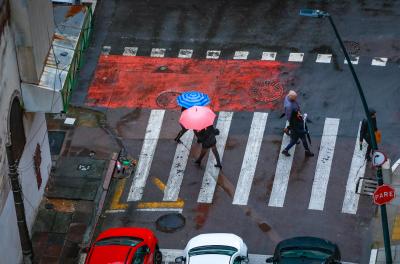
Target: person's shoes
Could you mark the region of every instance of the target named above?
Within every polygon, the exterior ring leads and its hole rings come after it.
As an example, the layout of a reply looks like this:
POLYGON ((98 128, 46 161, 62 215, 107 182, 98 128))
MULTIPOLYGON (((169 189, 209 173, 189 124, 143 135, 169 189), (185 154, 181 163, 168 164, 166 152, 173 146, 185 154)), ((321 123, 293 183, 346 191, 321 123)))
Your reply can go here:
POLYGON ((193 160, 194 163, 199 166, 201 165, 201 161, 197 160, 193 160))
POLYGON ((281 153, 286 156, 288 157, 291 156, 289 152, 287 152, 289 151, 284 149, 281 153))
POLYGON ((222 165, 220 164, 215 164, 214 167, 221 169, 222 169, 222 165))
POLYGON ((308 157, 313 157, 314 155, 315 154, 310 151, 305 151, 305 155, 308 157))

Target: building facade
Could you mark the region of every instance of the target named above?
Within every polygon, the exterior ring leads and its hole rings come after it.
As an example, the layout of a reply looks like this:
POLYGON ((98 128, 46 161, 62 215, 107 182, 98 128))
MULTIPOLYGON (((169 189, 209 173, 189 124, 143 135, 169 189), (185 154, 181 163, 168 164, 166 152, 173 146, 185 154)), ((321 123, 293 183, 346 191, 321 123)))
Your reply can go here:
POLYGON ((17 161, 20 181, 24 199, 26 219, 30 231, 36 216, 37 209, 43 196, 44 190, 51 168, 51 158, 47 132, 47 126, 44 112, 27 112, 24 108, 24 102, 21 87, 22 83, 34 84, 39 82, 51 44, 54 28, 51 0, 0 0, 0 234, 0 253, 1 263, 19 263, 22 258, 21 248, 12 193, 10 189, 8 174, 8 163, 6 155, 6 144, 12 143, 14 157, 17 161))

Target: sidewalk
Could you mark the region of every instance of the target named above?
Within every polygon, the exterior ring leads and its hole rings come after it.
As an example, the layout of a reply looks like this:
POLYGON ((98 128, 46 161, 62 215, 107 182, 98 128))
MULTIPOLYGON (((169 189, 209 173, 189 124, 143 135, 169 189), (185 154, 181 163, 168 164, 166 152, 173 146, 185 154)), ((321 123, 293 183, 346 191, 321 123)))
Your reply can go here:
POLYGON ((109 167, 114 168, 115 153, 119 151, 119 148, 112 139, 100 126, 104 121, 104 115, 98 112, 79 108, 71 108, 68 116, 77 118, 73 126, 64 125, 64 119, 55 119, 49 116, 48 121, 49 139, 52 153, 53 167, 46 189, 44 197, 39 208, 35 223, 32 230, 32 239, 35 257, 35 263, 77 263, 82 243, 90 241, 93 225, 98 214, 97 207, 102 198, 104 188, 103 183, 110 173, 109 167))
MULTIPOLYGON (((390 233, 391 247, 391 251, 394 264, 400 264, 400 194, 400 160, 396 161, 387 174, 392 173, 385 178, 385 182, 391 184, 396 190, 397 195, 394 201, 387 205, 388 221, 390 233)), ((380 212, 377 217, 376 226, 376 246, 380 248, 372 249, 371 253, 370 264, 386 264, 385 255, 385 251, 383 243, 382 231, 380 219, 380 212)))

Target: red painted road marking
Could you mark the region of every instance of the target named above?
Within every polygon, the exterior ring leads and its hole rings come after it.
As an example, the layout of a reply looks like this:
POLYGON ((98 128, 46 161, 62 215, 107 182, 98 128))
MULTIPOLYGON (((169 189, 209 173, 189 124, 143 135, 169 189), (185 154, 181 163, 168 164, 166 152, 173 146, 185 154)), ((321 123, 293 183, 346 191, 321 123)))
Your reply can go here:
POLYGON ((168 58, 134 57, 110 55, 100 57, 95 76, 88 93, 87 105, 114 108, 126 107, 131 108, 162 108, 177 109, 175 98, 180 92, 195 90, 201 91, 208 94, 212 101, 211 107, 216 111, 253 111, 280 108, 282 104, 282 99, 290 85, 294 88, 293 70, 298 66, 294 64, 271 61, 217 60, 168 58))

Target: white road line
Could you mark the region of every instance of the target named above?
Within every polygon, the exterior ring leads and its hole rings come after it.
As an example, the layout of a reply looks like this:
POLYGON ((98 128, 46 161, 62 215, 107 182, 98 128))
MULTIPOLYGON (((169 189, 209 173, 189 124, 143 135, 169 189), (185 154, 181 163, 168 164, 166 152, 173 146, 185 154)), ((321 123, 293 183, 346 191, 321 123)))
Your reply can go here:
MULTIPOLYGON (((212 203, 213 197, 219 174, 220 169, 214 166, 216 163, 215 158, 210 149, 210 153, 209 153, 205 172, 203 178, 202 184, 198 198, 197 203, 212 203)), ((217 149, 219 153, 222 162, 225 147, 233 115, 233 112, 220 112, 219 115, 216 127, 221 133, 216 137, 217 141, 217 149)))
MULTIPOLYGON (((161 252, 163 257, 162 258, 164 263, 175 263, 175 258, 180 257, 178 256, 183 256, 183 250, 179 249, 160 249, 161 252)), ((248 255, 249 259, 249 264, 264 264, 267 262, 265 262, 267 258, 272 257, 272 255, 253 254, 249 253, 248 255)), ((347 264, 355 264, 357 263, 346 262, 342 262, 340 263, 347 264)))
POLYGON ((164 57, 165 55, 166 49, 164 48, 152 48, 150 56, 153 57, 164 57))
MULTIPOLYGON (((284 133, 283 137, 281 147, 277 164, 276 169, 275 176, 271 193, 269 201, 268 206, 279 207, 283 207, 284 202, 289 180, 290 173, 292 165, 294 152, 296 147, 296 144, 288 151, 292 156, 287 157, 281 153, 286 146, 290 143, 290 137, 284 133)), ((288 126, 288 122, 286 122, 286 126, 288 126)))
MULTIPOLYGON (((350 60, 353 65, 357 65, 359 62, 359 58, 361 57, 357 56, 350 56, 350 60)), ((348 64, 346 58, 344 61, 345 64, 348 64)))
POLYGON ((388 60, 388 58, 378 57, 376 57, 372 59, 371 65, 374 66, 386 66, 386 64, 388 60))
POLYGON ((193 54, 193 50, 191 49, 180 49, 178 56, 178 58, 191 58, 193 54))
POLYGON ((124 49, 123 56, 136 56, 138 49, 138 47, 125 47, 124 49))
POLYGON ((377 259, 378 249, 371 249, 370 260, 369 259, 369 264, 376 264, 377 259))
POLYGON ((329 63, 327 64, 331 63, 332 55, 333 54, 318 54, 317 57, 316 62, 319 63, 329 63))
POLYGON ((311 196, 308 209, 319 210, 323 210, 324 206, 327 188, 328 183, 330 174, 332 161, 333 159, 335 146, 339 125, 340 120, 336 118, 326 118, 322 137, 320 147, 312 189, 311 196))
POLYGON ((264 52, 263 51, 261 60, 274 61, 275 61, 277 54, 277 52, 264 52))
POLYGON ((111 50, 111 46, 103 46, 102 49, 101 54, 104 55, 109 55, 109 54, 111 50))
POLYGON ((189 129, 181 138, 182 143, 178 144, 176 150, 172 166, 170 172, 166 187, 164 193, 163 201, 177 201, 185 170, 190 152, 191 147, 194 135, 193 131, 189 129))
POLYGON ((219 57, 221 53, 221 51, 217 50, 208 50, 206 54, 206 58, 209 59, 219 59, 219 57))
POLYGON ((150 116, 146 130, 145 136, 138 163, 135 172, 131 188, 130 189, 127 201, 137 201, 141 200, 143 194, 143 190, 145 186, 149 173, 154 154, 157 144, 162 125, 165 110, 152 110, 150 116))
POLYGON ((290 53, 289 56, 288 61, 295 62, 302 62, 304 57, 304 53, 290 53))
POLYGON ((254 176, 258 160, 266 124, 268 116, 268 113, 255 112, 253 115, 253 119, 252 121, 245 152, 239 176, 238 182, 236 187, 235 194, 233 200, 233 204, 241 205, 245 205, 247 204, 254 176))
POLYGON ((181 208, 137 208, 136 211, 153 212, 175 212, 182 213, 183 211, 183 209, 181 208))
POLYGON ((345 195, 342 207, 342 213, 356 214, 359 200, 359 194, 355 193, 357 181, 359 177, 363 177, 365 172, 366 167, 365 156, 367 148, 367 143, 363 141, 363 148, 361 151, 359 148, 359 135, 361 126, 361 122, 360 122, 357 134, 357 138, 355 144, 352 160, 347 182, 346 187, 345 195))
POLYGON ((235 51, 235 53, 233 59, 238 60, 246 60, 249 54, 249 51, 235 51))

